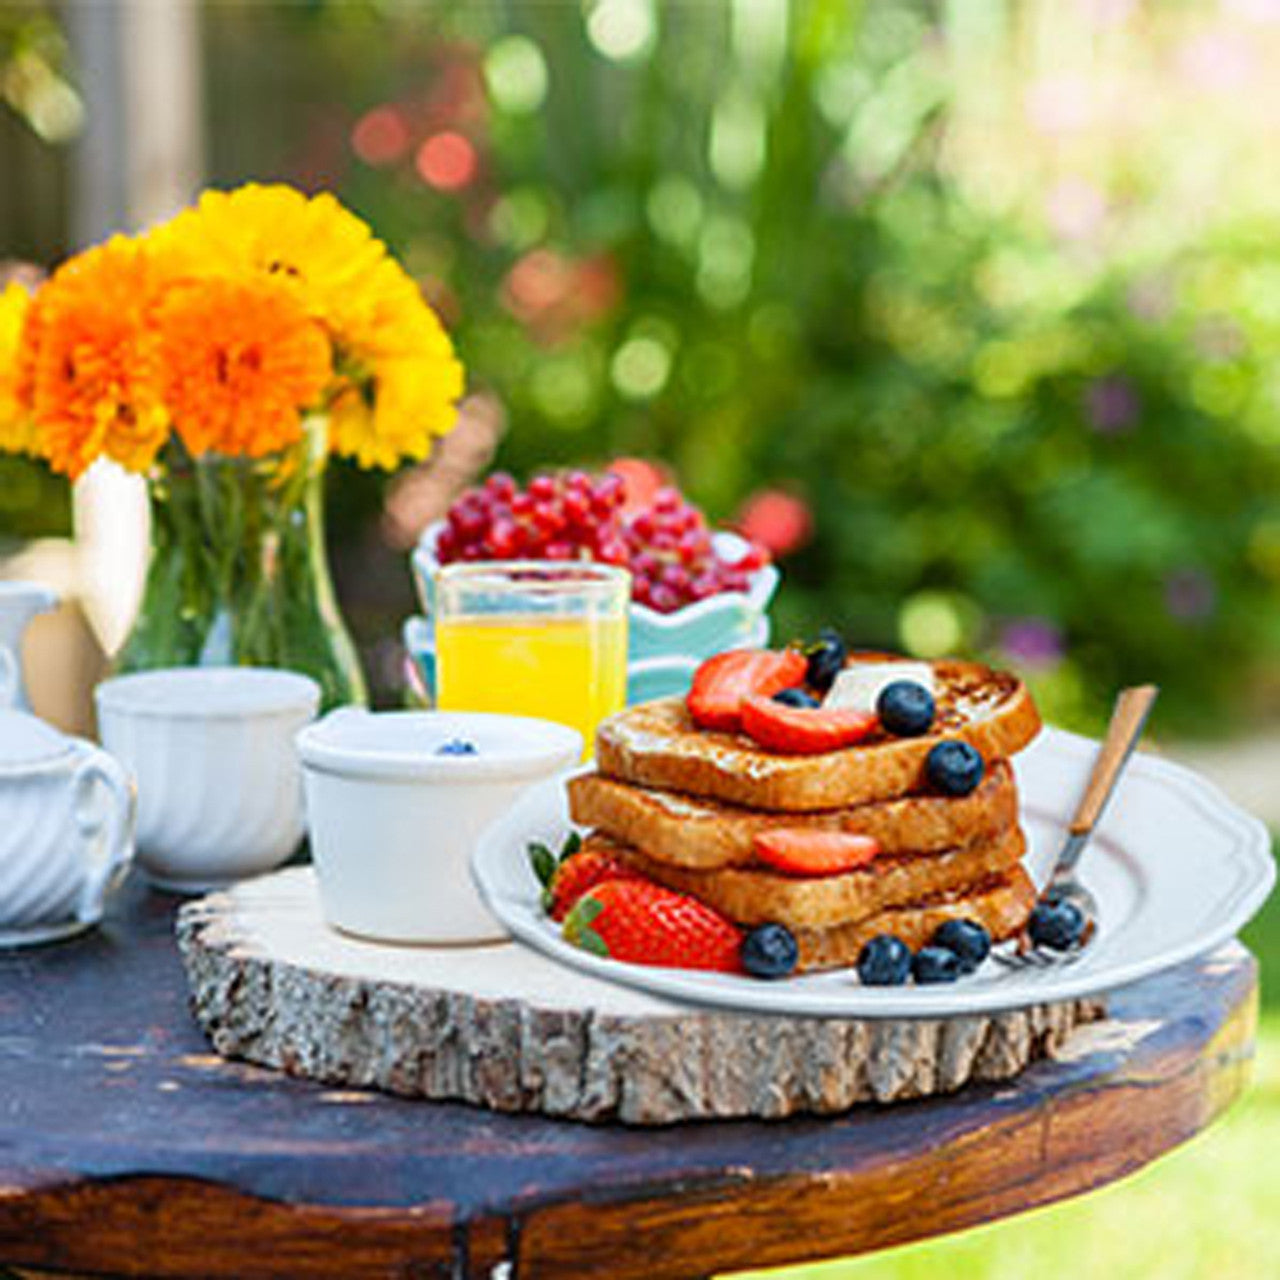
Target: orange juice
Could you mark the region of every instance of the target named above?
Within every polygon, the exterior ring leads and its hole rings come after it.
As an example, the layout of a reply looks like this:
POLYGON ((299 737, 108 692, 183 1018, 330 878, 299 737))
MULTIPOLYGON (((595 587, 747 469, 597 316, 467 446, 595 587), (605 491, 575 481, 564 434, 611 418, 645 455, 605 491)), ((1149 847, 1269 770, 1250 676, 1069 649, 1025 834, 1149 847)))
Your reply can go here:
POLYGON ((618 616, 455 615, 436 619, 437 706, 449 710, 487 711, 540 717, 569 725, 584 734, 584 757, 593 754, 594 734, 599 721, 624 707, 626 688, 627 620, 625 612, 618 616))

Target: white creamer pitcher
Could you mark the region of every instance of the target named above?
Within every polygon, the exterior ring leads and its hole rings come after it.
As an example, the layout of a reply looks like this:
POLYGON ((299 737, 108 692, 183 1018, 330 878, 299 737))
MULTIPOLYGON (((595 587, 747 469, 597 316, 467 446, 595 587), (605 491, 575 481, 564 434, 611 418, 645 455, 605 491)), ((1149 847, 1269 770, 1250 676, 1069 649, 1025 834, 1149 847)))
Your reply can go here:
POLYGON ((51 940, 81 931, 101 919, 108 895, 124 876, 133 854, 133 788, 127 773, 109 754, 85 740, 66 736, 30 713, 0 708, 0 946, 15 946, 51 940))
POLYGON ((58 602, 57 592, 42 585, 17 581, 0 581, 0 707, 28 707, 22 673, 22 640, 28 625, 37 614, 51 610, 58 602))

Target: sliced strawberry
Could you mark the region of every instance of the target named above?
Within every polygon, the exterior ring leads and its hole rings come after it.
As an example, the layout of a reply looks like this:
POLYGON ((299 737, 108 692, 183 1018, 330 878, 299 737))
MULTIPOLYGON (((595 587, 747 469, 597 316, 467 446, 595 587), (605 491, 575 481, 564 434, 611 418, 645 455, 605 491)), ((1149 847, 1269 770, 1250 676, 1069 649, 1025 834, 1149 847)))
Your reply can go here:
POLYGON ((729 972, 740 972, 741 931, 730 921, 695 898, 674 892, 644 879, 614 880, 600 882, 580 898, 564 920, 563 935, 569 943, 592 953, 636 964, 729 972))
POLYGON ((791 874, 805 876, 824 876, 844 873, 865 865, 873 860, 880 852, 880 843, 872 836, 812 828, 772 828, 756 834, 753 844, 756 858, 772 867, 791 874))
POLYGON ((742 701, 753 694, 765 697, 803 683, 808 661, 798 650, 756 650, 733 650, 719 654, 703 662, 695 674, 686 704, 695 724, 706 729, 734 730, 739 729, 742 701))
POLYGON ((778 702, 769 697, 750 696, 742 703, 741 728, 759 744, 775 752, 793 754, 816 754, 840 749, 861 741, 876 729, 878 722, 877 714, 850 708, 798 708, 778 702))

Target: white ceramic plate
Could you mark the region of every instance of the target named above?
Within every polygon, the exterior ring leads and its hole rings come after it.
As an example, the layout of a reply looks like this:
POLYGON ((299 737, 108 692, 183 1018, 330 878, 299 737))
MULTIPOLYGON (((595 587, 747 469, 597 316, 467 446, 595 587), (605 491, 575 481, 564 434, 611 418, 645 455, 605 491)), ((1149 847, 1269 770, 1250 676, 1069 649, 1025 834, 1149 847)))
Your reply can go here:
MULTIPOLYGON (((825 1016, 866 1017, 952 1016, 1006 1009, 1105 992, 1202 954, 1234 936, 1264 902, 1276 877, 1270 838, 1263 824, 1231 803, 1219 790, 1187 769, 1144 754, 1135 755, 1081 864, 1082 877, 1100 901, 1099 935, 1078 962, 1058 968, 1011 971, 990 960, 977 973, 950 986, 864 988, 852 969, 770 982, 745 977, 632 965, 597 957, 566 944, 539 906, 539 889, 525 853, 529 840, 560 841, 570 830, 561 780, 534 788, 479 842, 472 871, 487 905, 516 938, 577 969, 667 997, 746 1010, 825 1016)), ((1044 881, 1094 759, 1097 743, 1063 731, 1047 730, 1015 762, 1029 844, 1028 865, 1038 884, 1044 881)))

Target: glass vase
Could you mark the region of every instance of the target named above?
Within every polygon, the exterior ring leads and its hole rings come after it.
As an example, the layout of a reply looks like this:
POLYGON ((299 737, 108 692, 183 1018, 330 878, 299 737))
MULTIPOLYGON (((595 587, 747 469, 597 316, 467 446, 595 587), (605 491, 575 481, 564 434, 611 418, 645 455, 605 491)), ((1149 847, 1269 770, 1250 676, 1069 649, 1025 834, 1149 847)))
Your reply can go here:
POLYGON ((316 679, 322 689, 322 709, 368 699, 355 649, 336 604, 324 543, 323 488, 328 433, 323 418, 309 420, 303 439, 289 450, 262 458, 207 455, 192 458, 175 435, 158 461, 148 482, 152 520, 152 552, 139 614, 115 664, 120 673, 177 666, 270 666, 295 670, 316 679))

